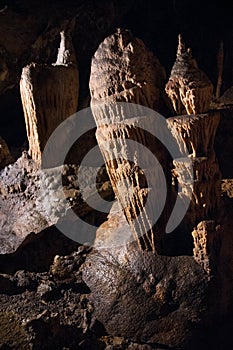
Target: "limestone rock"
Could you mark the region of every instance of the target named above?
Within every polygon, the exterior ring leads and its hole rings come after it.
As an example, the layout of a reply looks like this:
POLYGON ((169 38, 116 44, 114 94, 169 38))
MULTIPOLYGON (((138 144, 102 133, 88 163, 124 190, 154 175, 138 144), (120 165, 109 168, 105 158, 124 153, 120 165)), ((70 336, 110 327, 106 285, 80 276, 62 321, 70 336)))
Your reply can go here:
MULTIPOLYGON (((83 279, 92 292, 91 299, 94 305, 95 317, 103 324, 109 335, 120 336, 145 343, 157 343, 162 345, 181 348, 192 337, 192 333, 206 313, 206 296, 208 289, 208 279, 206 273, 198 263, 190 256, 177 256, 171 257, 158 255, 147 251, 141 251, 135 241, 125 245, 118 245, 117 237, 119 230, 116 221, 116 216, 112 215, 101 231, 97 234, 98 250, 94 250, 87 258, 82 270, 83 279), (101 249, 98 245, 101 241, 106 241, 105 236, 100 233, 106 229, 115 239, 115 244, 101 249)), ((129 224, 128 228, 124 225, 124 232, 127 237, 131 232, 129 224)), ((119 224, 125 219, 118 217, 119 224)))
MULTIPOLYGON (((83 279, 91 290, 91 300, 94 305, 94 316, 103 323, 109 335, 121 336, 149 344, 159 343, 163 348, 196 349, 202 348, 204 340, 211 339, 210 344, 214 346, 213 335, 213 329, 226 329, 232 313, 232 224, 232 206, 228 216, 221 227, 213 221, 204 221, 198 224, 193 232, 194 242, 193 256, 167 256, 157 255, 152 252, 141 251, 136 243, 129 240, 124 241, 123 236, 130 238, 131 230, 123 215, 114 205, 107 221, 97 231, 97 236, 95 248, 87 258, 82 270, 83 279), (123 230, 121 244, 119 244, 120 228, 123 230)), ((231 338, 231 331, 225 331, 231 338)))
POLYGON ((29 153, 36 162, 40 164, 42 153, 48 139, 57 126, 68 117, 77 111, 79 86, 78 71, 72 46, 71 40, 68 34, 61 32, 61 42, 56 63, 50 66, 49 65, 33 63, 23 68, 20 84, 21 95, 25 117, 26 126, 29 144, 29 153))
POLYGON ((190 48, 186 50, 180 35, 179 36, 179 40, 176 60, 173 66, 169 80, 166 86, 165 90, 172 102, 173 108, 178 115, 183 114, 199 114, 208 111, 211 101, 213 90, 213 85, 205 74, 198 68, 197 63, 192 57, 191 50, 190 48))
POLYGON ((11 155, 7 145, 5 141, 0 137, 0 169, 4 168, 7 165, 13 162, 14 161, 12 156, 11 155))
POLYGON ((90 82, 91 99, 91 106, 95 105, 99 102, 112 102, 117 101, 134 103, 149 107, 156 110, 159 110, 162 87, 165 79, 165 73, 157 58, 148 50, 140 39, 133 37, 130 31, 122 29, 118 29, 116 33, 106 38, 101 44, 97 50, 93 58, 92 63, 90 82))
MULTIPOLYGON (((0 240, 0 254, 10 253, 15 251, 31 232, 38 233, 49 226, 56 224, 59 219, 64 219, 69 220, 69 213, 75 211, 75 216, 89 220, 95 218, 95 212, 92 207, 87 204, 83 198, 81 192, 78 179, 78 173, 79 167, 75 165, 67 165, 55 168, 43 170, 38 170, 37 165, 26 153, 13 164, 7 167, 0 173, 0 223, 1 227, 0 240)), ((93 184, 93 188, 88 188, 86 194, 88 203, 88 195, 93 197, 93 191, 97 191, 95 185, 99 188, 98 193, 104 199, 108 199, 113 196, 111 188, 105 181, 103 183, 100 175, 97 179, 97 184, 93 184)), ((98 211, 98 219, 103 220, 100 213, 98 211)), ((96 196, 97 201, 100 196, 96 196)))
POLYGON ((213 274, 214 270, 216 270, 217 260, 220 252, 220 248, 221 242, 219 233, 220 227, 215 227, 214 221, 203 221, 198 224, 197 227, 193 230, 192 234, 194 241, 194 247, 193 252, 194 258, 203 268, 208 274, 213 274))

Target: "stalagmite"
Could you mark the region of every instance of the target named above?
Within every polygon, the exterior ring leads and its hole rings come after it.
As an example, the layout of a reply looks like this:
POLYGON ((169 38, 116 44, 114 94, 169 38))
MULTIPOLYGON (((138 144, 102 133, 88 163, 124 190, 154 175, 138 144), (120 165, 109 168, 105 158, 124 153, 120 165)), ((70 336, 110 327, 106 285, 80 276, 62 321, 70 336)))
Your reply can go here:
POLYGON ((51 65, 32 63, 23 69, 20 84, 21 97, 24 111, 27 133, 29 144, 29 153, 36 162, 40 163, 43 150, 49 137, 59 124, 71 115, 77 111, 79 86, 78 71, 73 47, 71 41, 71 37, 67 34, 61 31, 61 41, 56 63, 51 65))
POLYGON ((152 165, 152 160, 144 150, 149 148, 156 156, 163 168, 167 169, 167 158, 161 145, 150 135, 146 133, 145 129, 153 131, 156 126, 152 115, 145 115, 145 111, 138 106, 132 105, 132 103, 158 110, 160 103, 160 92, 162 83, 164 79, 164 71, 159 62, 145 46, 141 40, 134 38, 130 32, 126 30, 119 29, 116 33, 105 39, 96 52, 92 62, 90 82, 91 100, 91 106, 97 126, 96 136, 99 146, 104 157, 111 182, 115 193, 123 209, 128 222, 131 226, 139 245, 147 249, 155 250, 162 234, 157 231, 153 233, 153 215, 159 211, 159 191, 162 187, 163 177, 159 164, 152 165), (149 172, 152 183, 147 185, 145 170, 149 172), (120 105, 115 102, 130 102, 130 104, 123 103, 120 105), (152 196, 150 192, 152 187, 155 191, 152 196), (143 151, 139 145, 144 146, 143 151), (129 140, 134 142, 130 144, 129 140))
POLYGON ((196 61, 192 57, 191 49, 186 49, 179 34, 179 39, 176 60, 173 66, 169 80, 166 86, 165 90, 171 100, 174 109, 177 114, 200 114, 208 111, 213 93, 213 86, 206 74, 199 69, 196 61))
POLYGON ((182 190, 177 195, 182 198, 188 198, 191 200, 189 208, 185 218, 185 221, 188 229, 192 229, 197 223, 208 218, 213 218, 219 209, 221 202, 221 174, 219 168, 218 162, 215 155, 214 146, 214 140, 220 117, 218 112, 203 114, 192 116, 185 115, 167 119, 168 126, 176 140, 182 153, 186 146, 191 162, 187 162, 186 158, 173 159, 174 168, 173 173, 179 184, 182 190), (190 173, 193 177, 193 182, 189 182, 190 176, 186 175, 190 173))

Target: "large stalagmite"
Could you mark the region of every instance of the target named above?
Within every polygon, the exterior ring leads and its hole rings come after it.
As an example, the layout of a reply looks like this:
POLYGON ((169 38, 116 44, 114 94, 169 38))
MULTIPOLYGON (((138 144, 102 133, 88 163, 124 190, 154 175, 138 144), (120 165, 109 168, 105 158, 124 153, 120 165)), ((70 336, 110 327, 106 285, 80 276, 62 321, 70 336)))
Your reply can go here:
POLYGON ((105 160, 110 179, 115 193, 121 205, 138 242, 143 248, 155 250, 161 235, 158 231, 154 234, 152 229, 153 223, 150 216, 158 210, 158 193, 162 179, 161 170, 159 164, 152 166, 151 158, 137 145, 144 145, 144 150, 150 148, 155 154, 161 165, 166 169, 167 158, 162 147, 150 135, 145 132, 146 128, 153 131, 156 126, 152 116, 134 105, 125 103, 120 106, 117 102, 128 102, 158 110, 160 103, 160 93, 164 77, 164 71, 159 62, 145 46, 141 40, 134 38, 130 32, 126 30, 119 29, 116 33, 105 39, 96 52, 92 62, 90 83, 92 111, 97 125, 96 137, 105 160), (149 200, 150 194, 145 178, 144 168, 150 172, 152 181, 151 187, 156 188, 153 199, 149 200), (129 139, 135 142, 130 144, 129 139), (147 201, 147 208, 144 207, 147 201))
POLYGON ((75 55, 70 36, 61 31, 61 41, 56 63, 51 65, 32 63, 23 69, 20 84, 20 88, 22 101, 25 117, 26 126, 29 144, 29 153, 36 162, 40 163, 43 150, 49 137, 59 124, 71 115, 77 111, 79 86, 78 71, 75 55))
POLYGON ((172 103, 173 107, 177 114, 200 114, 208 111, 213 93, 213 86, 205 73, 198 68, 196 60, 192 58, 191 48, 187 49, 187 51, 183 42, 179 34, 179 42, 177 52, 176 60, 173 66, 170 77, 165 89, 172 103))

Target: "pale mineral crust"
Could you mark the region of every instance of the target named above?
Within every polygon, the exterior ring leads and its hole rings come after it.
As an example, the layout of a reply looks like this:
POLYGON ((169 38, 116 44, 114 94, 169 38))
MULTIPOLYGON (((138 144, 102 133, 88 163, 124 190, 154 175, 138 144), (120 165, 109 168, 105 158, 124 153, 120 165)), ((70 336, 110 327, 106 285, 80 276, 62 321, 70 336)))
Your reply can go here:
POLYGON ((169 80, 166 85, 165 90, 171 101, 174 109, 177 114, 200 114, 208 111, 211 101, 213 90, 213 86, 212 84, 204 72, 199 69, 196 60, 192 58, 191 48, 186 50, 184 43, 183 43, 180 34, 176 58, 176 60, 173 66, 169 80))
POLYGON ((76 112, 78 104, 78 93, 79 89, 78 70, 72 45, 70 36, 62 31, 61 36, 61 42, 56 63, 50 66, 49 65, 33 63, 23 68, 20 84, 20 89, 25 118, 27 133, 29 144, 29 154, 37 163, 41 162, 42 153, 47 142, 51 134, 61 122, 76 112))

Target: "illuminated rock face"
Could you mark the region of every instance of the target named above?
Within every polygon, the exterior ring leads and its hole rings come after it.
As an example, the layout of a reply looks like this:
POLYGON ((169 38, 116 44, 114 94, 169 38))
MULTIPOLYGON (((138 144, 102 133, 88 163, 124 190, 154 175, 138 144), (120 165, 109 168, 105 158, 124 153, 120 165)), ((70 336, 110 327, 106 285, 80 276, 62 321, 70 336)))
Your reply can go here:
POLYGON ((165 89, 172 103, 174 109, 177 114, 200 114, 208 111, 213 93, 213 85, 205 74, 198 68, 197 63, 192 57, 190 48, 186 50, 180 35, 179 36, 179 42, 177 52, 176 60, 173 66, 170 77, 165 89))
POLYGON ((42 153, 48 139, 57 126, 68 117, 77 111, 79 86, 78 73, 75 57, 70 37, 61 32, 61 42, 56 63, 51 66, 33 63, 23 68, 20 84, 21 97, 24 111, 27 133, 29 144, 29 153, 36 162, 40 164, 42 153))
POLYGON ((141 145, 145 150, 149 147, 166 169, 167 159, 162 148, 158 146, 152 136, 145 133, 145 128, 153 131, 155 127, 153 116, 144 115, 140 107, 125 104, 120 107, 116 102, 127 102, 141 105, 152 109, 159 110, 161 89, 164 78, 164 71, 159 62, 145 46, 141 40, 134 38, 129 31, 119 29, 115 34, 105 39, 96 52, 92 62, 90 82, 91 100, 91 106, 97 126, 96 138, 105 160, 109 176, 115 193, 121 205, 138 242, 143 248, 155 250, 161 234, 158 230, 155 235, 152 229, 153 223, 151 219, 151 214, 156 211, 159 203, 155 200, 157 191, 151 200, 144 170, 145 168, 152 174, 151 178, 153 183, 149 186, 159 190, 162 179, 159 163, 156 167, 151 165, 151 160, 146 153, 142 152, 141 145), (130 145, 129 139, 135 143, 130 145), (147 208, 143 209, 147 201, 147 208))

